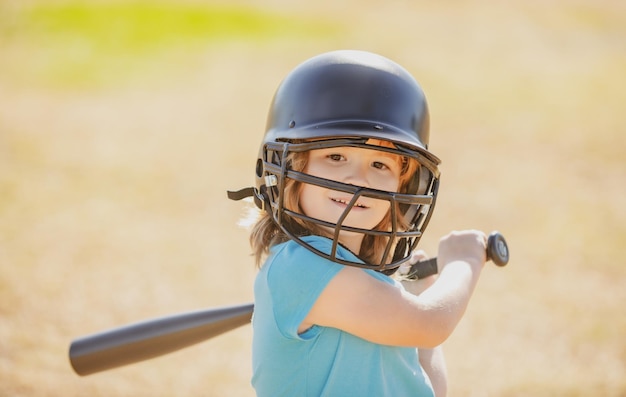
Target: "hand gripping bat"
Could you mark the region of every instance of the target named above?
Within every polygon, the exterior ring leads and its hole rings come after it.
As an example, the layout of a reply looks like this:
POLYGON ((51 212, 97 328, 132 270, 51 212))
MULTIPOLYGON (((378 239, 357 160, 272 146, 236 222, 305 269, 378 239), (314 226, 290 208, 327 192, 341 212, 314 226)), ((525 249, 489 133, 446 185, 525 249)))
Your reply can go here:
MULTIPOLYGON (((254 307, 253 303, 206 309, 148 320, 108 330, 76 339, 71 342, 69 353, 70 363, 77 374, 83 376, 167 354, 206 340, 251 322, 254 307)), ((499 266, 505 266, 509 259, 509 250, 506 242, 500 233, 494 232, 489 235, 487 246, 487 258, 499 266)), ((426 277, 438 273, 436 257, 412 265, 407 275, 408 278, 415 279, 426 277)))

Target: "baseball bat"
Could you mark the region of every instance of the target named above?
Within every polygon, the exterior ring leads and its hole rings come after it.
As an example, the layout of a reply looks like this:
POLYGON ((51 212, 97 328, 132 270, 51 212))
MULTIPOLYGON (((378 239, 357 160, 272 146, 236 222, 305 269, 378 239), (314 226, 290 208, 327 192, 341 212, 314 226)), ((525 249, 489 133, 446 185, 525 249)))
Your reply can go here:
MULTIPOLYGON (((79 338, 71 342, 69 353, 71 366, 77 374, 83 376, 164 355, 201 342, 251 322, 254 303, 240 305, 207 309, 143 321, 79 338)), ((487 249, 487 258, 499 266, 504 266, 508 263, 509 255, 508 247, 502 235, 494 231, 488 238, 487 249)), ((412 265, 407 277, 415 279, 429 276, 438 273, 436 257, 412 265)))
POLYGON ((76 373, 83 376, 167 354, 206 340, 251 322, 253 310, 253 304, 249 303, 235 306, 207 309, 185 313, 149 320, 120 327, 76 339, 71 344, 69 354, 71 365, 76 373))

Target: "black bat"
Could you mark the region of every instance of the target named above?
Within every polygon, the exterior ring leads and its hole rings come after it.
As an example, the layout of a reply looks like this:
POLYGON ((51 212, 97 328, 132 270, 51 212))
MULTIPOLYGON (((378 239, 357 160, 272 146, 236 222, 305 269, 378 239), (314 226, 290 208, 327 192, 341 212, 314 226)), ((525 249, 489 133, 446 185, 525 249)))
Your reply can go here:
POLYGON ((72 341, 69 352, 70 362, 75 372, 82 376, 129 364, 167 354, 211 338, 251 322, 253 310, 253 303, 234 306, 208 309, 178 314, 144 321, 86 336, 72 341))
MULTIPOLYGON (((254 303, 208 309, 179 314, 153 319, 116 328, 76 339, 71 343, 69 353, 70 362, 75 372, 82 376, 91 374, 167 354, 206 340, 249 323, 253 315, 254 303)), ((509 255, 508 246, 502 235, 496 231, 489 235, 487 246, 487 258, 499 266, 504 266, 508 263, 509 255)), ((427 277, 438 272, 436 257, 413 264, 407 275, 408 278, 415 279, 427 277)))

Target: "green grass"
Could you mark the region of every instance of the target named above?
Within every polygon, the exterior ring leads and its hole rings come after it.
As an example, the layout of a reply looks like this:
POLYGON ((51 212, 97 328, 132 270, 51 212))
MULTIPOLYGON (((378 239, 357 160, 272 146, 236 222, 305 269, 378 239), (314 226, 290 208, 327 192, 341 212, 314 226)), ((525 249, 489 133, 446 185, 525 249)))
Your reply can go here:
POLYGON ((73 1, 59 4, 38 3, 30 7, 11 9, 0 5, 0 43, 9 49, 12 55, 5 60, 0 72, 11 75, 16 83, 35 84, 60 88, 92 88, 126 81, 148 70, 161 60, 171 57, 180 58, 178 64, 193 62, 191 54, 197 54, 199 48, 229 41, 263 42, 281 37, 299 38, 322 37, 336 30, 322 23, 240 6, 219 6, 207 4, 183 4, 141 1, 108 4, 73 1))

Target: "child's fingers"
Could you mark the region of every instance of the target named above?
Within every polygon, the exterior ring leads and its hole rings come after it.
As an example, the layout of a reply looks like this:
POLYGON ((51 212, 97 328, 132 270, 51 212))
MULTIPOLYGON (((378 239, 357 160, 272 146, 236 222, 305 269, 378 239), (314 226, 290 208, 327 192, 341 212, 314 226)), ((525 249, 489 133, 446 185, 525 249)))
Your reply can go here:
POLYGON ((418 262, 429 258, 428 257, 424 250, 416 250, 411 252, 408 261, 404 262, 398 269, 398 273, 403 276, 408 274, 410 270, 411 266, 418 262))
POLYGON ((418 262, 423 260, 428 259, 428 256, 424 250, 415 250, 411 252, 409 259, 410 266, 418 262))

